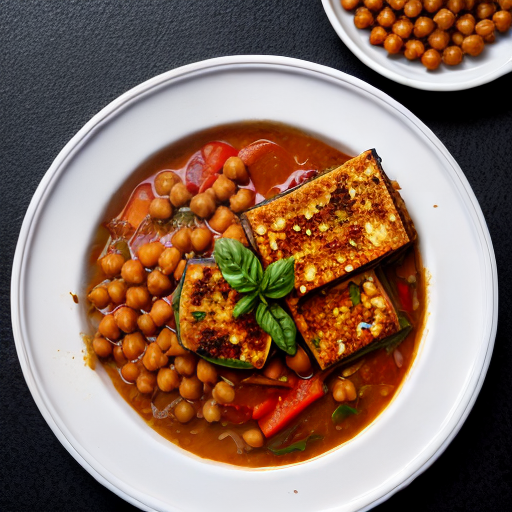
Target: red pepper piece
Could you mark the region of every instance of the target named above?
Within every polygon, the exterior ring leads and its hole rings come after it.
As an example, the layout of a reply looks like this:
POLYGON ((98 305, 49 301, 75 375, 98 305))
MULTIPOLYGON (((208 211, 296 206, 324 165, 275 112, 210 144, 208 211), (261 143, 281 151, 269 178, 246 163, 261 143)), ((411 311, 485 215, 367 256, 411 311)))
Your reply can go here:
POLYGON ((270 397, 263 402, 255 406, 253 410, 252 417, 253 419, 258 420, 265 416, 274 410, 277 404, 280 395, 275 395, 270 397))
POLYGON ((412 312, 412 295, 410 286, 406 283, 397 279, 396 285, 397 283, 397 289, 400 302, 403 310, 407 312, 412 312))

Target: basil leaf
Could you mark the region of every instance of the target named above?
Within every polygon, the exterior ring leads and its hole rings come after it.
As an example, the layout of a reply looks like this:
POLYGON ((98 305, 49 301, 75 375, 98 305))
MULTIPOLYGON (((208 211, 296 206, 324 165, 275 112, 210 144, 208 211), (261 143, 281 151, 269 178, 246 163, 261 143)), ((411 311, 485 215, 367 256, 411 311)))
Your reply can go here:
POLYGON ((244 314, 248 313, 253 310, 257 303, 259 297, 258 292, 253 292, 252 294, 248 294, 242 297, 237 303, 234 308, 233 312, 233 316, 235 319, 244 314))
POLYGON ((289 355, 295 355, 297 349, 296 340, 296 328, 295 324, 291 318, 279 305, 274 303, 269 305, 260 302, 256 312, 256 320, 262 329, 270 335, 278 347, 289 355))
POLYGON ((204 319, 206 315, 206 313, 201 311, 194 311, 196 312, 192 312, 192 315, 197 322, 198 320, 198 322, 204 319))
POLYGON ((295 451, 304 451, 308 442, 311 441, 324 439, 322 435, 312 434, 304 439, 296 442, 286 447, 282 448, 278 448, 268 447, 269 451, 270 451, 275 455, 282 455, 294 452, 295 451))
POLYGON ((283 297, 291 292, 294 286, 295 277, 294 270, 294 258, 290 256, 290 258, 278 260, 270 264, 264 272, 262 281, 260 286, 260 290, 263 295, 269 298, 275 299, 283 297))
POLYGON ((342 404, 336 408, 332 415, 332 420, 335 425, 340 422, 349 416, 359 414, 359 411, 345 404, 342 404))
POLYGON ((359 286, 352 282, 350 282, 349 285, 349 293, 353 306, 357 306, 360 302, 361 295, 359 286))
POLYGON ((241 242, 233 239, 221 238, 216 241, 214 255, 215 260, 221 271, 224 278, 232 288, 242 293, 250 293, 258 290, 263 274, 261 264, 253 252, 245 247, 241 242))

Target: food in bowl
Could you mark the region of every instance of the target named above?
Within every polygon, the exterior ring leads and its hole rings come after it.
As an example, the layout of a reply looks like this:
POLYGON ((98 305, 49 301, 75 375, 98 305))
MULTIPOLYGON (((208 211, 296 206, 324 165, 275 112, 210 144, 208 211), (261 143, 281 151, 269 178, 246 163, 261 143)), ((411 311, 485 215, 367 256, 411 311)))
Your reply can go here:
POLYGON ((401 386, 415 356, 425 313, 425 280, 414 227, 395 183, 389 180, 374 149, 353 158, 311 136, 287 126, 266 122, 247 122, 207 130, 167 147, 144 163, 113 198, 92 250, 87 294, 92 335, 87 342, 123 398, 163 437, 200 457, 247 467, 273 467, 307 460, 331 450, 357 435, 385 409, 401 386))

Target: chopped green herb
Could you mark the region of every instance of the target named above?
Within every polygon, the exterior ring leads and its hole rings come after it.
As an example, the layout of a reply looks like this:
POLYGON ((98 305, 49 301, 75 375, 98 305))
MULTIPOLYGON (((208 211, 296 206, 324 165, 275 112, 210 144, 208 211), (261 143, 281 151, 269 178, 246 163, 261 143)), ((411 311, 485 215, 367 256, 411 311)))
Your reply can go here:
POLYGON ((314 337, 316 338, 313 338, 312 342, 315 347, 318 348, 320 347, 320 339, 318 337, 314 337))
POLYGON ((198 320, 198 322, 204 319, 206 315, 206 313, 201 311, 194 311, 196 312, 192 312, 192 315, 197 322, 198 320))
POLYGON ((353 306, 357 306, 361 301, 361 295, 359 286, 354 283, 355 282, 350 282, 349 285, 349 293, 353 306))
POLYGON ((322 435, 315 434, 311 434, 304 439, 303 439, 283 448, 276 448, 268 446, 268 449, 275 455, 283 455, 297 451, 304 451, 308 442, 323 439, 322 435))
POLYGON ((334 424, 337 424, 349 416, 359 414, 359 411, 345 404, 342 404, 336 408, 332 415, 332 420, 334 424))

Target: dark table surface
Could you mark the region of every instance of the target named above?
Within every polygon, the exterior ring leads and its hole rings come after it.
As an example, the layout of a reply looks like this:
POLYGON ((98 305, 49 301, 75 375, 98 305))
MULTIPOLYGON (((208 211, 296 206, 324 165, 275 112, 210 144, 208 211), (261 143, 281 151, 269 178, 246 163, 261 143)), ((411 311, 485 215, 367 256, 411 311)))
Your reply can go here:
POLYGON ((500 286, 499 323, 494 353, 484 385, 474 407, 456 438, 438 460, 411 484, 377 509, 383 511, 404 507, 422 511, 483 511, 512 510, 512 312, 510 263, 512 219, 512 73, 482 87, 460 92, 434 93, 408 88, 386 79, 363 65, 343 44, 330 25, 319 0, 217 0, 87 0, 1 0, 0 7, 0 193, 2 256, 0 260, 0 401, 0 508, 5 511, 59 510, 74 511, 136 510, 94 480, 58 442, 36 407, 22 375, 13 342, 9 303, 11 268, 18 234, 30 199, 47 169, 68 140, 95 114, 122 93, 153 76, 185 64, 219 56, 239 54, 267 54, 294 57, 329 66, 355 76, 379 88, 411 110, 440 138, 464 171, 480 203, 490 231, 496 253, 500 286))

